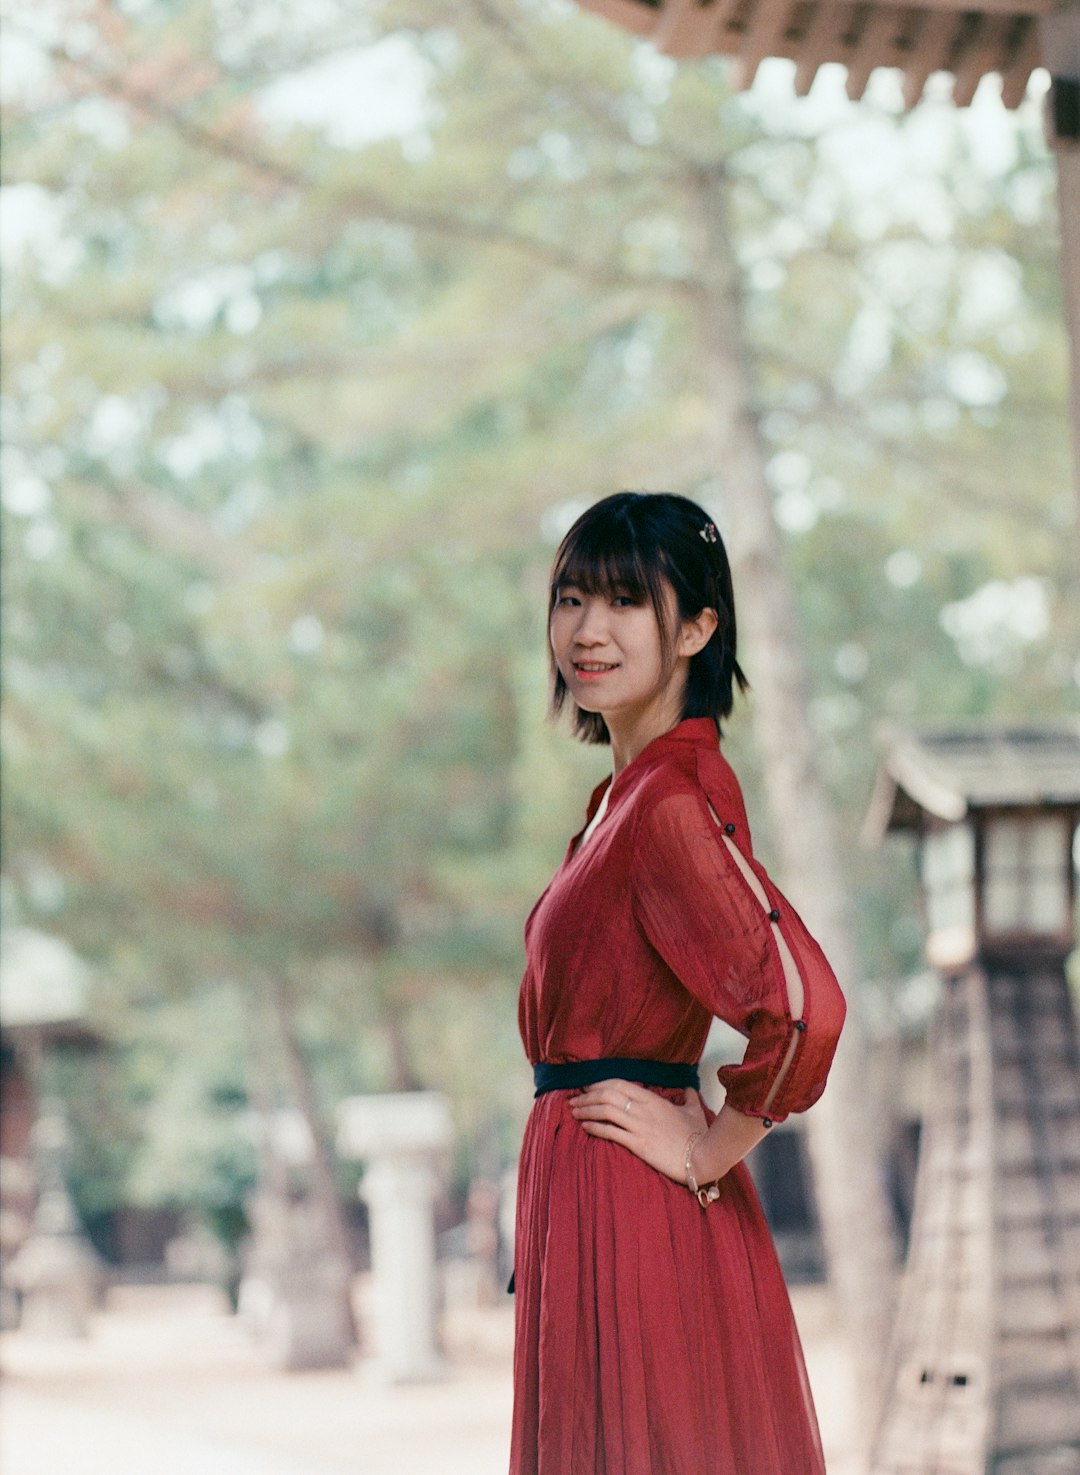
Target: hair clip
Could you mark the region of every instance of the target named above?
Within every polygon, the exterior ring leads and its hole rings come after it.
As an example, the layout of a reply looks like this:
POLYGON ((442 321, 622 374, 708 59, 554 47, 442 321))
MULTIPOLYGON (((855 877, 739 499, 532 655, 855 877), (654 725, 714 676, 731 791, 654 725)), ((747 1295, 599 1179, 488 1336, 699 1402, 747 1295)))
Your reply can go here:
POLYGON ((719 540, 719 536, 715 525, 711 520, 700 529, 699 534, 706 543, 716 544, 719 540))

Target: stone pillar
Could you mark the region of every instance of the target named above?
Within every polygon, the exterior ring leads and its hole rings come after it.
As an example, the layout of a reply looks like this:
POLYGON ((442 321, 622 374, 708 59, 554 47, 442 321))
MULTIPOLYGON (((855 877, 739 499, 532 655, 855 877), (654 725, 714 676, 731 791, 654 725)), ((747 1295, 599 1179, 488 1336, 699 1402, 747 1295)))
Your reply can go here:
POLYGON ((369 1209, 373 1281, 373 1313, 374 1371, 380 1379, 396 1383, 429 1380, 442 1374, 437 1339, 437 1299, 434 1212, 440 1165, 452 1141, 452 1124, 448 1099, 436 1092, 410 1092, 347 1099, 339 1109, 338 1149, 343 1155, 362 1158, 365 1166, 360 1192, 369 1209))

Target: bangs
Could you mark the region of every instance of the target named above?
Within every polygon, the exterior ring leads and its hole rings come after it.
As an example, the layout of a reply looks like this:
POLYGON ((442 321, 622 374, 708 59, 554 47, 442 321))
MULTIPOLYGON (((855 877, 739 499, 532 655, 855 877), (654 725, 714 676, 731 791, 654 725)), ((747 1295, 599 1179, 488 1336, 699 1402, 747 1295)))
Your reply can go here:
POLYGON ((593 524, 570 534, 561 549, 551 574, 550 605, 553 609, 560 587, 573 586, 585 594, 609 599, 621 594, 641 602, 650 601, 660 618, 663 605, 661 556, 646 559, 629 529, 597 519, 593 524))

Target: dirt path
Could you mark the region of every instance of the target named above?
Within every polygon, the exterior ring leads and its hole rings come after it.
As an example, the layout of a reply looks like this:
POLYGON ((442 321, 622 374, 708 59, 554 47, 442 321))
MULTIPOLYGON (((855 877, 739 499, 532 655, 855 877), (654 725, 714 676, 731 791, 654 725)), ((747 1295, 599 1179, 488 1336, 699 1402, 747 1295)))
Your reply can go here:
MULTIPOLYGON (((228 1316, 215 1293, 202 1287, 127 1288, 113 1290, 86 1343, 49 1343, 10 1333, 0 1339, 0 1469, 4 1475, 343 1475, 505 1475, 511 1402, 509 1362, 512 1339, 512 1307, 451 1317, 445 1329, 449 1361, 445 1381, 420 1387, 380 1387, 363 1359, 348 1371, 285 1375, 266 1368, 241 1325, 228 1316)), ((828 1293, 817 1287, 793 1292, 821 1418, 830 1475, 855 1475, 849 1449, 853 1374, 835 1329, 828 1293)))

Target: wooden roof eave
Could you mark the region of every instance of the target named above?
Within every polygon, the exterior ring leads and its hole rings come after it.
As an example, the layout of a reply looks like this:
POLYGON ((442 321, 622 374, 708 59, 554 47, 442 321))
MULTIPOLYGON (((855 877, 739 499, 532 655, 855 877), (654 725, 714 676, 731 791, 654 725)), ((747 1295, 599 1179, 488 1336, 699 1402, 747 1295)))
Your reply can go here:
POLYGON ((1013 108, 1022 100, 1030 73, 1040 61, 1038 19, 1056 10, 1055 0, 872 0, 647 0, 581 0, 582 6, 649 40, 664 54, 683 59, 725 54, 733 59, 731 82, 737 90, 750 87, 760 62, 768 56, 785 57, 796 64, 796 93, 805 96, 822 64, 837 63, 848 68, 847 93, 854 101, 862 96, 874 70, 885 66, 901 70, 905 105, 914 107, 933 71, 952 72, 955 78, 954 101, 968 106, 984 76, 994 71, 1002 77, 1002 101, 1013 108))
POLYGON ((963 819, 968 814, 968 804, 964 795, 932 773, 899 743, 890 747, 886 758, 879 767, 873 792, 861 833, 862 842, 868 846, 877 846, 889 833, 920 828, 922 814, 927 813, 946 823, 953 823, 963 819))
POLYGON ((972 721, 910 730, 890 722, 877 728, 877 741, 883 753, 862 833, 865 844, 877 845, 888 832, 921 828, 925 817, 944 823, 956 823, 975 811, 1041 808, 1080 812, 1080 720, 1063 719, 1053 722, 1009 727, 972 721))

